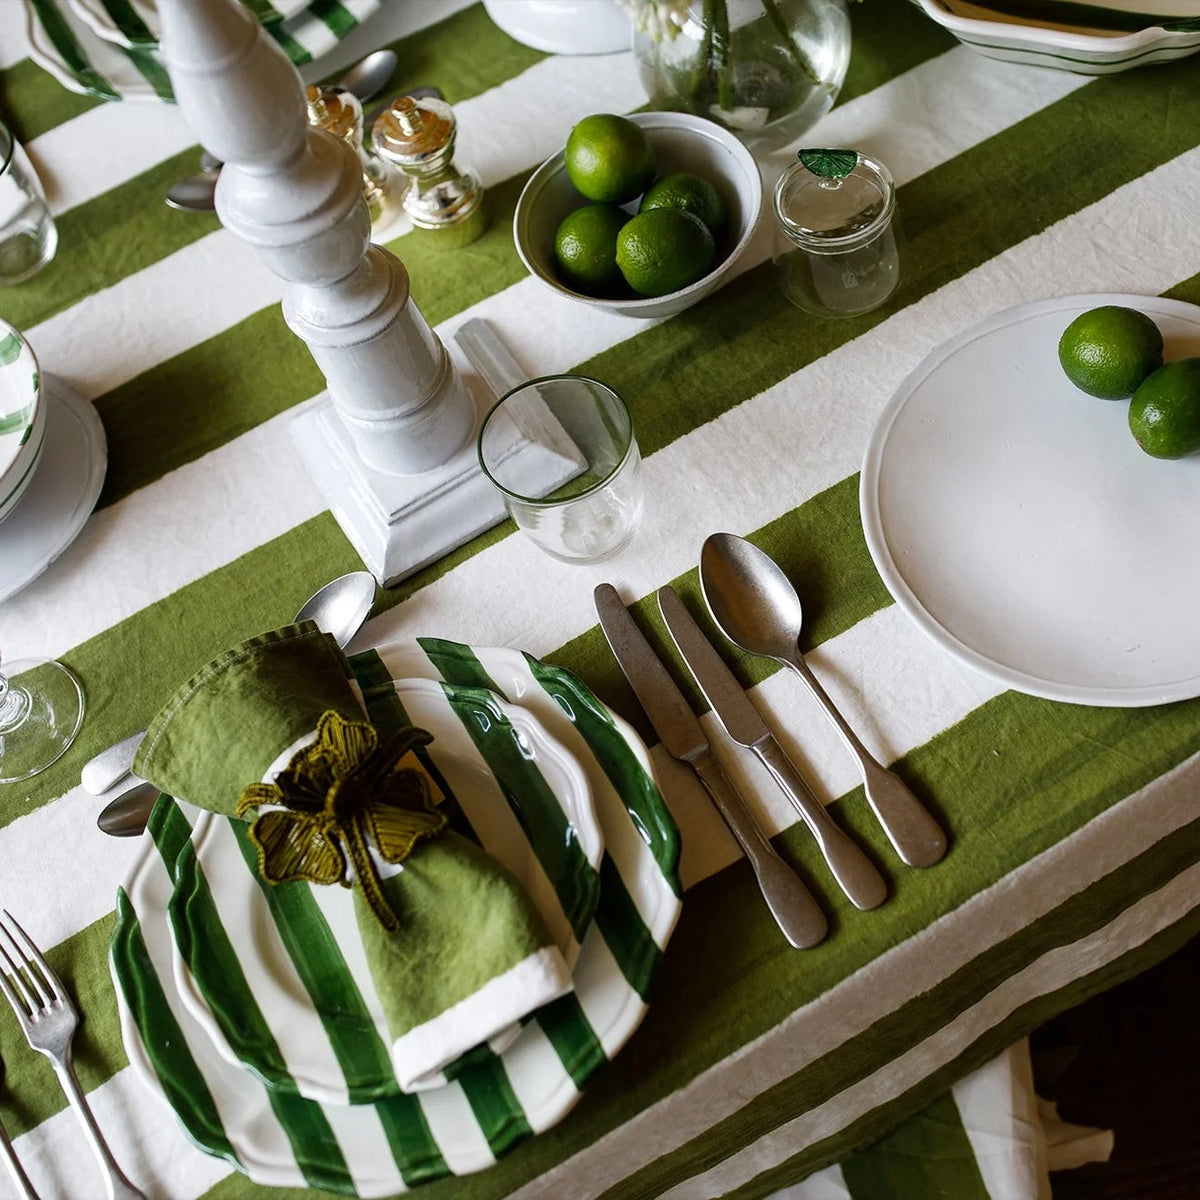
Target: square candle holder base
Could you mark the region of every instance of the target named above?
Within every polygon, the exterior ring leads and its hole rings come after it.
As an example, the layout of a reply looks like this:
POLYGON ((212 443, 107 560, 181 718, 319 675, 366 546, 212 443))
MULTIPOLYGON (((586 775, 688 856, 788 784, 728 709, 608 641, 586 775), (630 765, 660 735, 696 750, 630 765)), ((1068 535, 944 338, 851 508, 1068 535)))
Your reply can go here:
MULTIPOLYGON (((482 472, 478 462, 475 435, 445 465, 416 475, 400 476, 378 472, 362 462, 328 392, 320 394, 290 421, 290 433, 309 475, 329 505, 333 515, 370 572, 385 589, 393 585, 504 520, 507 515, 502 496, 482 472)), ((502 392, 521 380, 520 368, 480 320, 468 323, 487 340, 495 357, 486 364, 487 381, 468 366, 458 363, 476 410, 475 430, 502 392)), ((547 493, 580 471, 578 455, 570 444, 551 454, 520 430, 512 452, 526 457, 547 493)))

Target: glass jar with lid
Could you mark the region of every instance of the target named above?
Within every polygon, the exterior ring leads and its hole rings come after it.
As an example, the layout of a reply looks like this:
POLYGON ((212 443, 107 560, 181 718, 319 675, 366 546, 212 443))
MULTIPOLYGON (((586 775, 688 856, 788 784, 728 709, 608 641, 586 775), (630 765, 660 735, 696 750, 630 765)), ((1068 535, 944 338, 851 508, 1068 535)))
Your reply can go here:
POLYGON ((800 150, 797 162, 782 174, 774 190, 773 204, 776 220, 774 260, 784 293, 794 305, 821 316, 854 316, 876 309, 893 294, 901 278, 901 249, 903 241, 892 176, 882 162, 855 150, 800 150))

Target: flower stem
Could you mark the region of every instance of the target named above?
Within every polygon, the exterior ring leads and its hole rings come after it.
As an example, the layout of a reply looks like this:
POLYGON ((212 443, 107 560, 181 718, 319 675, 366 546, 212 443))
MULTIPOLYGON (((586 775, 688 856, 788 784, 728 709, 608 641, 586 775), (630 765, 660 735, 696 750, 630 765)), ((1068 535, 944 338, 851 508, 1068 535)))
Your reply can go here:
POLYGON ((728 111, 734 107, 732 83, 732 70, 729 53, 729 21, 726 0, 706 0, 706 27, 709 23, 709 11, 711 6, 712 28, 712 43, 713 57, 715 62, 718 106, 722 109, 728 111))
POLYGON ((810 63, 796 45, 774 0, 761 0, 766 15, 779 34, 786 51, 796 64, 811 81, 815 85, 820 86, 821 81, 810 63))

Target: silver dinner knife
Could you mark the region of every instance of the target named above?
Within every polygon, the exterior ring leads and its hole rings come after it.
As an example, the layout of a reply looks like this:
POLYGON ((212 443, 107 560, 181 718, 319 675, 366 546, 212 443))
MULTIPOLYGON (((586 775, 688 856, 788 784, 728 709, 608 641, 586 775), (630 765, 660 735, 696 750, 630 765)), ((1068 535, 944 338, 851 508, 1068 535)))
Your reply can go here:
POLYGON ((862 849, 837 825, 779 745, 764 720, 735 677, 669 585, 658 589, 658 603, 670 634, 710 705, 732 740, 756 753, 811 831, 836 881, 855 906, 866 911, 879 905, 887 896, 887 883, 862 849))
POLYGON ((828 931, 828 922, 819 905, 791 867, 777 854, 722 768, 689 704, 638 627, 613 586, 602 583, 594 589, 594 599, 601 626, 617 660, 668 753, 691 766, 746 855, 768 907, 788 942, 799 949, 817 945, 828 931))

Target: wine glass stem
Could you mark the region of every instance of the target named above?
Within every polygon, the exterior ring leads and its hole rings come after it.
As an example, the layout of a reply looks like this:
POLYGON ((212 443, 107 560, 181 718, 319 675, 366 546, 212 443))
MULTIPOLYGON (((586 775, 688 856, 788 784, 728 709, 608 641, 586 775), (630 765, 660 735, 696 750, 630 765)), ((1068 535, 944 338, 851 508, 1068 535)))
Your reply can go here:
POLYGON ((24 689, 12 687, 4 675, 0 673, 0 736, 11 731, 20 725, 27 715, 31 706, 30 697, 24 689))

